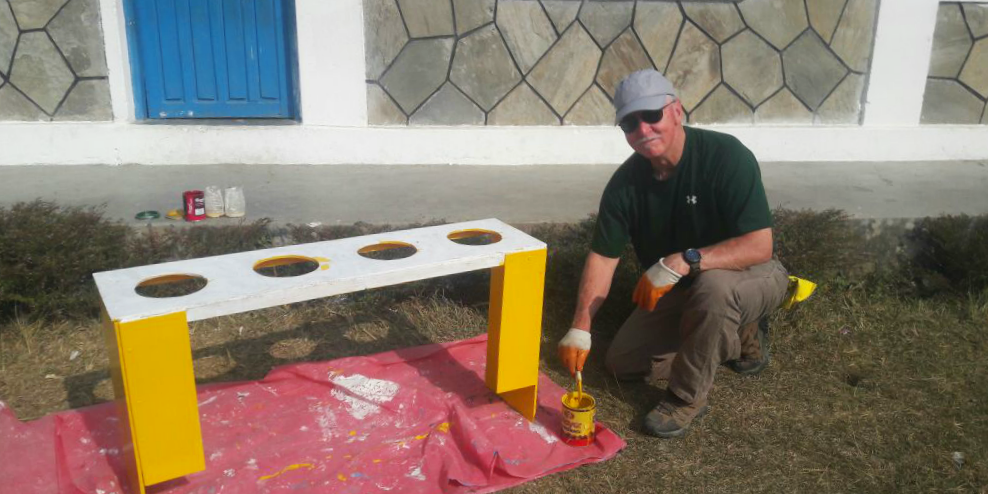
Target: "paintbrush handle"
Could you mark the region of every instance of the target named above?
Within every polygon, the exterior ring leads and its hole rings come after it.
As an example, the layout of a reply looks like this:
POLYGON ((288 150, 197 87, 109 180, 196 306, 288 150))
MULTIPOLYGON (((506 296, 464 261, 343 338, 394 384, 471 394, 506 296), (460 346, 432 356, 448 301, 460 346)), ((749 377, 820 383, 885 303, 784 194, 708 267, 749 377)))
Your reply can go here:
POLYGON ((577 371, 576 374, 576 378, 577 390, 578 400, 582 402, 583 389, 582 388, 582 375, 581 371, 577 371))

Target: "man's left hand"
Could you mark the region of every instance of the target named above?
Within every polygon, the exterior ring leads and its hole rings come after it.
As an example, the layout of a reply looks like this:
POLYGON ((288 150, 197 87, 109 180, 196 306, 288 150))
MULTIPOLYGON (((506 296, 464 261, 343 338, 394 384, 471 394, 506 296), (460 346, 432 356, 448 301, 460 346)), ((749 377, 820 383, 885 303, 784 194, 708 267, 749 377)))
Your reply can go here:
POLYGON ((681 275, 667 265, 662 258, 654 265, 647 270, 640 279, 633 295, 633 301, 642 309, 648 311, 653 311, 659 299, 671 290, 674 285, 680 280, 681 275))

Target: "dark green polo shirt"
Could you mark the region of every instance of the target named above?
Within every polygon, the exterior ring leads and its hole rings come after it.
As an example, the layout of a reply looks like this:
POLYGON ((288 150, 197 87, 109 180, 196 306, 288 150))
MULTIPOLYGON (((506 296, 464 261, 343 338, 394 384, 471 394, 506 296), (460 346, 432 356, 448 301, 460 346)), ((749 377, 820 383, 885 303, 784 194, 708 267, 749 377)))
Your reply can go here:
POLYGON ((712 131, 685 127, 686 136, 683 155, 672 176, 664 181, 657 180, 647 159, 636 153, 620 166, 609 181, 603 194, 591 247, 594 252, 610 258, 620 257, 628 241, 632 243, 641 265, 646 268, 657 262, 659 258, 691 248, 702 248, 750 232, 772 226, 772 220, 757 161, 752 153, 733 136, 712 131))

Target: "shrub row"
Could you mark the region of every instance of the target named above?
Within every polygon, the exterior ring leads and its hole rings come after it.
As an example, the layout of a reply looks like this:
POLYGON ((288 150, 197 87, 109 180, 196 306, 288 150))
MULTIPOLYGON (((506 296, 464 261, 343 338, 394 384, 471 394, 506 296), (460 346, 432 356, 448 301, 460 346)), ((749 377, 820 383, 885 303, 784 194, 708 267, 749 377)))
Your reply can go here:
MULTIPOLYGON (((272 247, 274 238, 268 218, 232 226, 156 227, 138 230, 105 218, 101 207, 67 207, 39 200, 0 208, 0 322, 19 315, 34 318, 91 317, 98 312, 98 300, 91 274, 98 271, 272 247)), ((892 277, 902 287, 920 294, 926 279, 939 279, 938 290, 966 292, 988 290, 988 216, 946 216, 922 219, 904 240, 910 243, 892 277)), ((860 276, 860 267, 873 261, 866 242, 842 211, 795 211, 782 209, 775 211, 776 253, 791 272, 821 282, 848 280, 860 276)), ((547 299, 573 301, 595 221, 592 217, 574 224, 549 224, 532 227, 530 232, 550 246, 546 290, 547 299)), ((289 225, 286 234, 290 243, 302 243, 361 235, 396 229, 388 225, 359 224, 316 228, 289 225)), ((619 267, 612 290, 615 299, 628 300, 640 269, 628 254, 619 267)), ((432 286, 469 299, 484 299, 484 289, 472 290, 477 276, 434 281, 432 286)), ((402 229, 440 223, 402 225, 402 229)))

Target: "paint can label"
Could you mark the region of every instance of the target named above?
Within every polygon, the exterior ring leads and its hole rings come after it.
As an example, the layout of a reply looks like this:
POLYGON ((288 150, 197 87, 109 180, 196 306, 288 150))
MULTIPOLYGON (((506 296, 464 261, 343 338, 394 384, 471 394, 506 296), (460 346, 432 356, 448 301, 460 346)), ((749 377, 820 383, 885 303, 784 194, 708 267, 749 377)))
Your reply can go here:
POLYGON ((592 444, 595 436, 595 425, 594 421, 595 409, 595 399, 584 392, 581 397, 577 392, 569 392, 562 397, 562 421, 561 425, 563 441, 570 445, 581 446, 592 444))
POLYGON ((205 218, 205 202, 204 193, 200 190, 192 190, 183 192, 183 201, 185 216, 186 221, 199 221, 205 218))

